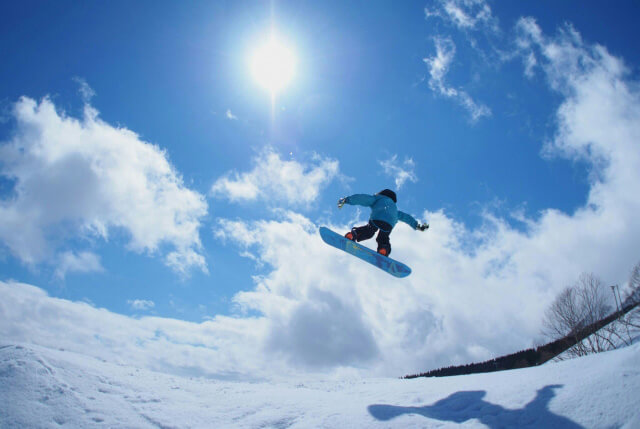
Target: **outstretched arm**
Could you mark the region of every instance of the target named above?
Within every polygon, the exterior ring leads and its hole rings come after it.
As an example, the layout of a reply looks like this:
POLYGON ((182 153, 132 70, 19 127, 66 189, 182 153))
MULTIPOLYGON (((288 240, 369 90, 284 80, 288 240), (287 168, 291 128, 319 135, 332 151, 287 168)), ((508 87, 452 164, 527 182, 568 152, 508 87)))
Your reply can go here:
POLYGON ((375 201, 375 197, 371 195, 363 194, 356 194, 343 198, 341 198, 338 203, 338 207, 341 208, 345 204, 356 205, 360 205, 370 207, 375 201))
POLYGON ((402 222, 406 223, 414 229, 417 230, 423 231, 429 228, 429 226, 427 223, 421 224, 419 224, 415 218, 408 214, 404 212, 400 211, 398 211, 398 220, 402 221, 402 222))

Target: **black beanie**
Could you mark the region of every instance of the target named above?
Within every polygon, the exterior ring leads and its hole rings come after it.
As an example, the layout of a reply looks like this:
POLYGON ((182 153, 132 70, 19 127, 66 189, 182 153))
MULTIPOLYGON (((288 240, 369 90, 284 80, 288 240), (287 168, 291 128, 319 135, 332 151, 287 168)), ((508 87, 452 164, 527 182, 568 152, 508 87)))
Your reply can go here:
POLYGON ((395 192, 389 189, 385 189, 379 192, 378 191, 378 195, 382 195, 386 196, 390 198, 395 202, 393 203, 397 203, 397 199, 396 194, 395 192))

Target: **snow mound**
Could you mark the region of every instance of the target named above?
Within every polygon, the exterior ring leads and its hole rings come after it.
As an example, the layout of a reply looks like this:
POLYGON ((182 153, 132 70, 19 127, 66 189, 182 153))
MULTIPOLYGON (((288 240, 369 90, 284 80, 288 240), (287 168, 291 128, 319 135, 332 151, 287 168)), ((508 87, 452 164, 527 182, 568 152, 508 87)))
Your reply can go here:
POLYGON ((133 428, 231 427, 248 428, 382 427, 549 428, 640 428, 640 343, 624 349, 578 359, 518 370, 444 378, 394 379, 341 379, 299 378, 257 383, 182 377, 107 362, 71 352, 23 344, 0 344, 0 428, 112 427, 133 428))

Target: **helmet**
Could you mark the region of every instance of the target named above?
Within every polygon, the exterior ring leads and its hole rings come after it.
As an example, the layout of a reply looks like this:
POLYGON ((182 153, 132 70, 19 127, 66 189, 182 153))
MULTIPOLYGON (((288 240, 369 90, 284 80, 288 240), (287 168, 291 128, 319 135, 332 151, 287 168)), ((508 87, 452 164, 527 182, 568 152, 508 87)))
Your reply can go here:
POLYGON ((397 203, 397 199, 396 194, 395 192, 389 189, 385 189, 375 194, 378 195, 383 195, 388 197, 394 201, 394 203, 397 203))

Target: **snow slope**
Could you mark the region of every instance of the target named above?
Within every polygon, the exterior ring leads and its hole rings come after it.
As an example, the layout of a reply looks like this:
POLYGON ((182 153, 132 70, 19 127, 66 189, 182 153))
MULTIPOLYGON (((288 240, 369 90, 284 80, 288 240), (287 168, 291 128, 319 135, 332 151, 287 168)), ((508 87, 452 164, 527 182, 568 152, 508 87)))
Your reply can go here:
POLYGON ((640 428, 640 344, 608 353, 521 370, 456 377, 407 380, 395 379, 282 379, 277 381, 247 382, 181 377, 107 362, 71 352, 24 344, 0 344, 0 428, 49 427, 78 427, 175 428, 189 427, 220 428, 412 427, 569 428, 640 428))

